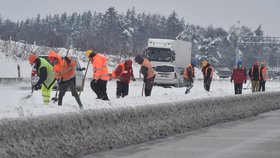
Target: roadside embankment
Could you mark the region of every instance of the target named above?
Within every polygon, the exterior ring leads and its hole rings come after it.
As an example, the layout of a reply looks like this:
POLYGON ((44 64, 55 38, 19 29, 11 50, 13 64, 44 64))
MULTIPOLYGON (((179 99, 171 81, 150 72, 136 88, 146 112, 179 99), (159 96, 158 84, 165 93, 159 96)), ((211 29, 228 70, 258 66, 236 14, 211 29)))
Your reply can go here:
POLYGON ((169 136, 197 129, 232 120, 237 120, 280 108, 280 99, 279 101, 280 92, 268 92, 264 93, 259 93, 243 95, 181 101, 166 104, 138 106, 92 110, 86 110, 81 112, 58 114, 36 117, 12 119, 4 119, 0 121, 0 154, 2 158, 29 157, 51 158, 71 157, 75 158, 86 154, 139 143, 169 136))

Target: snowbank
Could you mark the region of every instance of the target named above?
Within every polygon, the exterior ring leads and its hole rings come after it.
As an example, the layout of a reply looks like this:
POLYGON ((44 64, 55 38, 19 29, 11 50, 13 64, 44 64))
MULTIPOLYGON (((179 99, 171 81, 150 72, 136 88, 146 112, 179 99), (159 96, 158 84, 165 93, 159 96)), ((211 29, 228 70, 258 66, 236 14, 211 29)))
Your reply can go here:
POLYGON ((280 92, 268 92, 264 93, 247 94, 236 96, 231 96, 181 101, 166 104, 124 107, 116 109, 104 109, 88 110, 81 112, 75 112, 45 116, 14 119, 5 119, 0 121, 0 155, 6 158, 11 157, 38 157, 42 158, 47 157, 57 158, 64 157, 77 157, 94 152, 111 149, 152 140, 200 128, 227 121, 240 119, 256 115, 267 111, 280 109, 279 98, 280 92))

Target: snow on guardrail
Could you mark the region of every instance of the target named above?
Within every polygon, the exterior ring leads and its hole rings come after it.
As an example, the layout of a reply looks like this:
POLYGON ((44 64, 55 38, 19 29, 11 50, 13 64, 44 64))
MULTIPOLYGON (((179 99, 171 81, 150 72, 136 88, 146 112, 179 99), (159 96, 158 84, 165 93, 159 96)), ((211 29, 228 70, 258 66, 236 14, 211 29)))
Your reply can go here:
POLYGON ((264 93, 259 93, 194 100, 180 101, 158 105, 150 105, 131 107, 123 107, 116 109, 104 109, 86 110, 81 112, 58 114, 36 117, 12 119, 4 119, 0 121, 0 153, 1 157, 9 158, 18 157, 36 157, 45 158, 50 157, 54 158, 67 157, 77 157, 91 153, 130 145, 165 137, 193 130, 228 121, 240 119, 256 115, 265 112, 278 109, 280 108, 280 103, 279 98, 280 92, 268 92, 264 93))

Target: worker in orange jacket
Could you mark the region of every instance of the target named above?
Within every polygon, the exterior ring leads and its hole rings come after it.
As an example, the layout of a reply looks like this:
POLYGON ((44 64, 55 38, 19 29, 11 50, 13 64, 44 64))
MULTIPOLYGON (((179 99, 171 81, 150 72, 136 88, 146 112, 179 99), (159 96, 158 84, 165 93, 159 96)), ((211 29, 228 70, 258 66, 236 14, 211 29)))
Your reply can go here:
POLYGON ((107 82, 110 78, 109 76, 109 72, 106 64, 107 62, 107 58, 103 55, 92 50, 87 50, 86 53, 86 57, 88 57, 92 64, 93 68, 93 79, 90 84, 92 89, 95 93, 97 95, 97 99, 105 100, 109 100, 107 93, 107 82))
POLYGON ((259 91, 265 91, 265 86, 267 78, 267 70, 265 62, 263 62, 265 61, 261 62, 260 71, 260 84, 259 91))
POLYGON ((145 96, 148 97, 146 96, 151 96, 151 92, 154 84, 155 74, 154 69, 151 63, 148 58, 143 58, 139 55, 137 55, 134 60, 140 65, 141 65, 141 67, 140 71, 144 77, 143 78, 145 90, 145 96))
POLYGON ((79 96, 76 89, 76 79, 75 72, 76 64, 75 60, 74 60, 69 57, 65 57, 63 58, 53 51, 50 51, 48 55, 49 61, 54 65, 53 68, 57 81, 58 79, 59 88, 58 105, 61 106, 63 98, 68 88, 69 88, 71 92, 73 97, 75 97, 76 100, 81 110, 83 109, 83 105, 82 104, 79 96))
POLYGON ((210 88, 213 76, 214 69, 213 68, 207 60, 204 60, 202 63, 202 68, 201 70, 203 74, 204 85, 204 89, 209 92, 210 90, 210 88))
POLYGON ((186 89, 185 94, 187 94, 191 91, 190 90, 193 86, 194 81, 193 80, 195 76, 194 74, 195 74, 194 68, 197 64, 197 62, 194 58, 191 63, 192 64, 190 64, 186 67, 184 71, 184 76, 183 74, 184 78, 185 84, 187 88, 186 89))
POLYGON ((128 95, 129 90, 129 86, 130 80, 136 81, 135 80, 133 73, 132 64, 132 60, 124 60, 126 61, 118 65, 112 73, 112 77, 116 79, 117 87, 117 89, 116 94, 117 98, 124 97, 127 95, 128 95))

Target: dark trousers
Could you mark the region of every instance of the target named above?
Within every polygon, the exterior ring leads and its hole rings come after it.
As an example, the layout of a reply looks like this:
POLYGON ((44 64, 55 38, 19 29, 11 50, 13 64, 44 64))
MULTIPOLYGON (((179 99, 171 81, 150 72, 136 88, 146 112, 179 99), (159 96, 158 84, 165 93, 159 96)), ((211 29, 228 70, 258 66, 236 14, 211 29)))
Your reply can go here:
POLYGON ((61 81, 59 84, 59 90, 58 105, 62 105, 62 101, 65 94, 68 88, 69 88, 71 92, 73 97, 75 97, 76 100, 80 107, 82 106, 82 104, 79 96, 76 89, 75 79, 76 81, 75 77, 71 79, 66 81, 61 81))
POLYGON ((243 84, 241 83, 235 83, 234 86, 235 94, 242 94, 242 92, 243 84))
POLYGON ((209 92, 210 90, 211 83, 212 79, 210 78, 204 78, 204 89, 209 92))
POLYGON ((107 94, 107 81, 105 80, 92 80, 90 84, 91 85, 91 89, 94 91, 97 96, 97 99, 108 100, 109 100, 107 94))
POLYGON ((118 81, 116 82, 117 86, 116 91, 117 89, 116 94, 119 99, 120 96, 125 97, 127 94, 128 96, 129 88, 129 83, 125 83, 120 81, 118 81))
POLYGON ((145 94, 146 98, 147 96, 151 96, 152 89, 154 84, 154 81, 155 77, 153 77, 151 78, 146 80, 145 85, 145 94))
POLYGON ((193 86, 193 80, 185 80, 185 84, 186 88, 185 94, 188 94, 193 86))
POLYGON ((265 80, 261 80, 260 83, 259 91, 265 91, 265 87, 266 81, 265 80))

